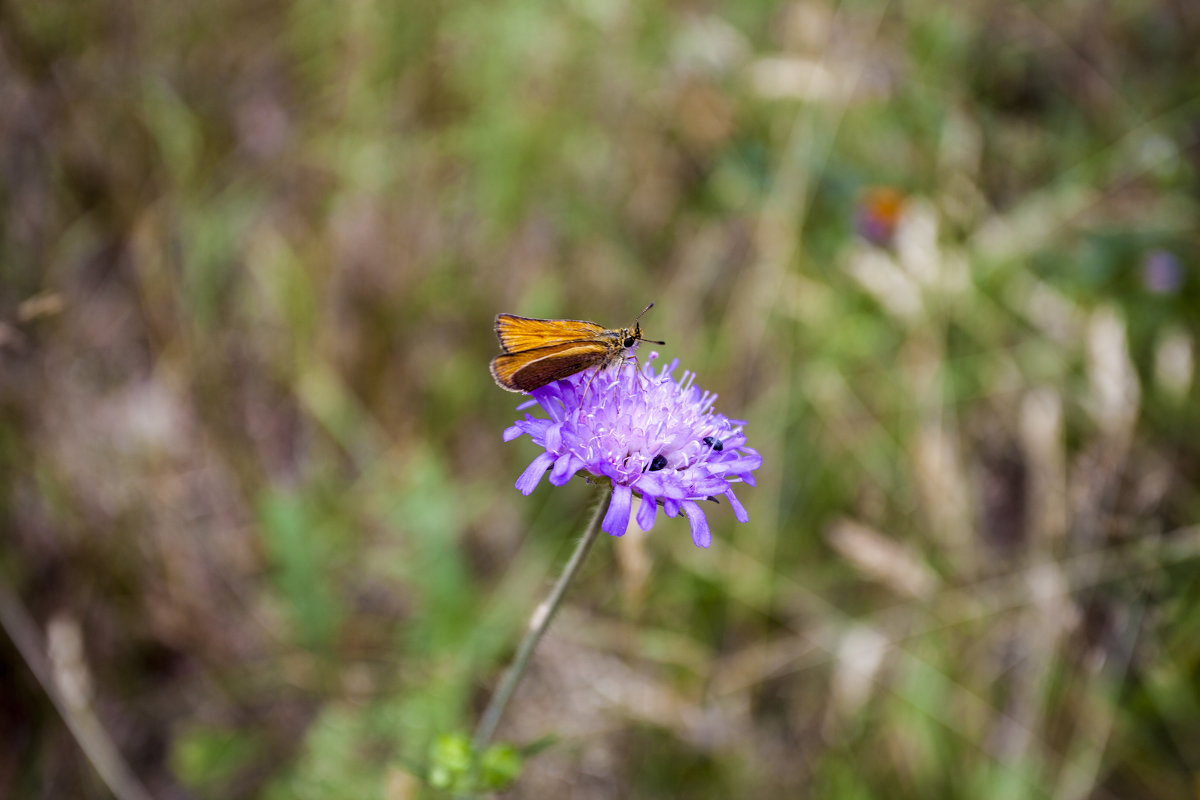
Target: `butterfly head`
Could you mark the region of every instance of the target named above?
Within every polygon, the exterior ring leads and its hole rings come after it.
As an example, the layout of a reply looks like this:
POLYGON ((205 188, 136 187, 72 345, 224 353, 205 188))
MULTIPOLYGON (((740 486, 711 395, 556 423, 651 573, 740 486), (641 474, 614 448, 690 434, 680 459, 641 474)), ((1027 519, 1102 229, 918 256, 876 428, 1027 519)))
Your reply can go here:
POLYGON ((651 303, 639 313, 632 326, 622 330, 621 345, 626 349, 630 349, 636 346, 638 341, 645 341, 655 344, 663 345, 666 343, 660 341, 644 339, 642 335, 642 330, 640 326, 640 318, 655 304, 651 303))

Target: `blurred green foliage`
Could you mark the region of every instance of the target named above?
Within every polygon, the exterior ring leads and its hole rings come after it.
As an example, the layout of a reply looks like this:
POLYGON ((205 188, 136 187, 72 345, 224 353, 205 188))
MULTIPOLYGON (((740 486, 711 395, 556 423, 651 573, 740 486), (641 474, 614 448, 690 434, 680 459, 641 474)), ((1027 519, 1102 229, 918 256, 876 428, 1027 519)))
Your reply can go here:
POLYGON ((1192 577, 1200 550, 1200 395, 1194 375, 1200 320, 1200 17, 1186 2, 1131 0, 1108 4, 797 2, 638 5, 621 0, 319 3, 312 0, 160 4, 105 0, 0 5, 0 100, 0 472, 0 600, 45 631, 45 664, 1 643, 0 796, 109 797, 71 733, 39 683, 88 687, 73 713, 94 716, 117 756, 155 797, 442 797, 473 789, 467 732, 587 514, 588 490, 575 484, 522 497, 511 486, 534 453, 527 440, 500 442, 518 399, 493 387, 487 372, 497 311, 623 323, 648 301, 657 305, 643 323, 745 429, 766 460, 757 487, 740 492, 751 524, 715 509, 712 550, 696 551, 679 519, 597 546, 546 641, 477 778, 506 797, 1174 798, 1194 795, 1200 769, 1200 591, 1192 577))

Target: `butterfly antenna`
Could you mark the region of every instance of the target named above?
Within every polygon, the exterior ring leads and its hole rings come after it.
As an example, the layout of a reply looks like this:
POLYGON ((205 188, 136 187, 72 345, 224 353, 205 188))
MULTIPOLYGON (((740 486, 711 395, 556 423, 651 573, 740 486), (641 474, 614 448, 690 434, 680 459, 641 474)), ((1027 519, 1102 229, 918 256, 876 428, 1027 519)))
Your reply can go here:
POLYGON ((647 312, 654 306, 654 302, 650 302, 637 316, 634 321, 635 324, 640 321, 643 315, 647 312))
MULTIPOLYGON (((632 324, 637 325, 644 314, 654 306, 654 302, 651 302, 639 313, 632 324)), ((667 344, 664 341, 650 340, 639 336, 638 340, 653 344, 664 345, 667 344)))

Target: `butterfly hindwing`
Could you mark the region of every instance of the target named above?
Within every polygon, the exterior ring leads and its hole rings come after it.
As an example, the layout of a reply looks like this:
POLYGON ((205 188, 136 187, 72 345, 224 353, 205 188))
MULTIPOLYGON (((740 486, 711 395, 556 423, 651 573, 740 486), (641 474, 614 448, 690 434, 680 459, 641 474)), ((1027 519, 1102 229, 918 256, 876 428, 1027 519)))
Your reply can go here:
POLYGON ((491 361, 491 372, 497 383, 504 388, 514 391, 528 392, 552 382, 569 376, 587 368, 606 363, 610 352, 608 348, 593 342, 567 342, 515 353, 508 353, 497 356, 491 361))

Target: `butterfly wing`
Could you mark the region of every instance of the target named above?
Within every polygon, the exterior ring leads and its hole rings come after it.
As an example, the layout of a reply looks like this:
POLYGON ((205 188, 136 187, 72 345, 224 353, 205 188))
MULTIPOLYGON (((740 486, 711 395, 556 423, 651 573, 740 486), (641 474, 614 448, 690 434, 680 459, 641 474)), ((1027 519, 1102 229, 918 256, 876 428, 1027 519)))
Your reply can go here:
POLYGON ((496 317, 495 330, 501 346, 506 353, 515 353, 538 348, 591 339, 605 333, 605 329, 594 323, 577 320, 551 320, 527 318, 508 314, 501 314, 496 317))
POLYGON ((517 353, 507 353, 496 356, 490 364, 491 372, 498 385, 510 391, 529 392, 553 381, 561 379, 593 366, 604 364, 608 359, 610 349, 597 342, 570 341, 558 344, 535 348, 517 353))

